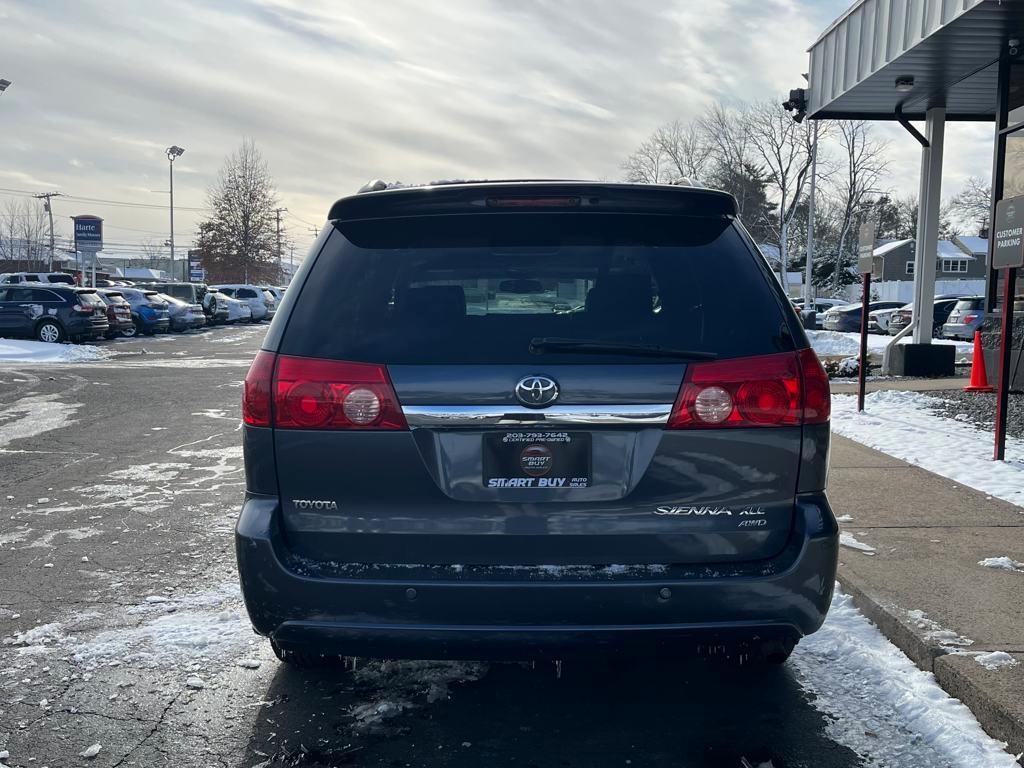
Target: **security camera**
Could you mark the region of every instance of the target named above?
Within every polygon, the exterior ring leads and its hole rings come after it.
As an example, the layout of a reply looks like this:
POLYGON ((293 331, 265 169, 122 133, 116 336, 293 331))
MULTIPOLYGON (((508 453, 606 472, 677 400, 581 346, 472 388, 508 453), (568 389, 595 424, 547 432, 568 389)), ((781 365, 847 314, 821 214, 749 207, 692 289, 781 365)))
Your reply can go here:
POLYGON ((793 112, 792 117, 796 123, 801 123, 806 115, 806 109, 807 105, 806 96, 806 90, 802 88, 798 88, 790 90, 789 99, 781 104, 782 108, 790 112, 793 112))

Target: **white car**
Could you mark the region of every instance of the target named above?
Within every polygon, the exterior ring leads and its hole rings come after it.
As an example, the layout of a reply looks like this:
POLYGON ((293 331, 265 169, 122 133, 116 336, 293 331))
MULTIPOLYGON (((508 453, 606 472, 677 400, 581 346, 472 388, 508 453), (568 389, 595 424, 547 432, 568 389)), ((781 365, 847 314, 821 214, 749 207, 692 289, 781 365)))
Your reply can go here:
POLYGON ((273 295, 256 285, 250 284, 229 284, 223 285, 210 286, 210 288, 244 303, 248 304, 252 314, 251 321, 258 322, 271 319, 275 313, 277 303, 273 295))
POLYGON ((74 277, 70 274, 59 272, 16 272, 14 273, 0 273, 0 284, 14 284, 28 282, 51 284, 60 284, 75 285, 74 277))
POLYGON ((887 335, 891 318, 893 314, 899 308, 888 308, 871 311, 868 315, 868 332, 887 335))

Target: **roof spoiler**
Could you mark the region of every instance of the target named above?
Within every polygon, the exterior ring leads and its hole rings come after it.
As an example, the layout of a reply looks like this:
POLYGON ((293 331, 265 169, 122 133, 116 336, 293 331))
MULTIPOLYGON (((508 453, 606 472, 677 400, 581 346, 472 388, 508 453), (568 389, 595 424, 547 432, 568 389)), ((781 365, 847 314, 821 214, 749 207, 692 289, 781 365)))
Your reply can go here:
POLYGON ((737 215, 736 202, 732 195, 724 192, 687 186, 551 181, 516 181, 457 184, 396 188, 377 191, 367 191, 338 200, 330 209, 328 220, 338 221, 452 213, 482 213, 505 214, 528 211, 624 212, 668 214, 709 217, 731 217, 737 215))

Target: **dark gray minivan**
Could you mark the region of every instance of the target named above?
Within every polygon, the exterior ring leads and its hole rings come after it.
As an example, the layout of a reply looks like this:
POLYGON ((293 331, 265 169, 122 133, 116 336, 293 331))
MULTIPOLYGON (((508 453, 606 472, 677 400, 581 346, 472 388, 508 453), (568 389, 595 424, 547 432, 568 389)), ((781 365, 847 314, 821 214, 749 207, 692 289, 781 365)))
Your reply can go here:
POLYGON ((825 496, 829 443, 829 382, 778 282, 738 221, 734 198, 724 193, 687 187, 575 182, 487 182, 369 192, 341 199, 293 282, 245 380, 243 409, 247 493, 235 536, 243 595, 256 632, 268 636, 279 658, 299 665, 335 655, 405 658, 564 658, 570 655, 700 651, 782 662, 800 637, 818 630, 830 605, 837 560, 837 524, 825 496))

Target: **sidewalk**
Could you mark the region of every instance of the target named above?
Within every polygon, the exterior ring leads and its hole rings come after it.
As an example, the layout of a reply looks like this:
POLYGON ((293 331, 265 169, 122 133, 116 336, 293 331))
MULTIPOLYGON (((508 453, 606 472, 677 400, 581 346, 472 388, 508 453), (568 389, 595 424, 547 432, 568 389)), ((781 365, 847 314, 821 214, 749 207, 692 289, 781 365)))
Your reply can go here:
POLYGON ((876 551, 872 554, 845 546, 840 550, 839 582, 858 607, 922 669, 933 672, 942 688, 968 705, 990 736, 1008 742, 1012 754, 1024 753, 1024 573, 979 566, 984 558, 1007 556, 1024 563, 1024 510, 834 434, 828 495, 837 516, 849 515, 853 520, 840 523, 842 530, 876 551), (958 649, 970 652, 1006 651, 1020 663, 988 670, 971 655, 954 653, 958 649))
MULTIPOLYGON (((914 379, 897 378, 870 380, 866 381, 866 393, 883 390, 898 390, 927 392, 947 390, 962 389, 969 381, 969 377, 965 376, 944 378, 914 379)), ((851 379, 832 380, 830 386, 832 393, 837 394, 857 394, 857 381, 855 377, 851 379)))

